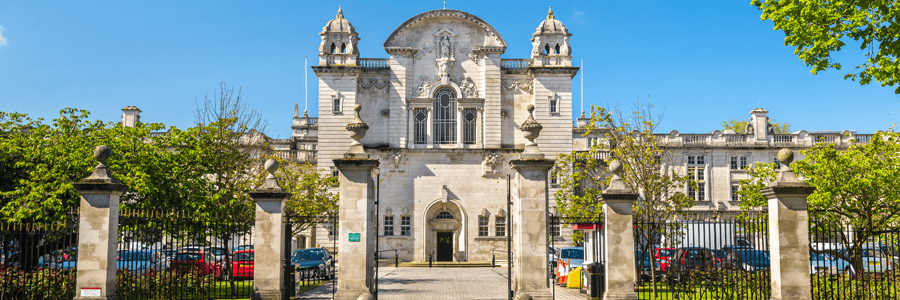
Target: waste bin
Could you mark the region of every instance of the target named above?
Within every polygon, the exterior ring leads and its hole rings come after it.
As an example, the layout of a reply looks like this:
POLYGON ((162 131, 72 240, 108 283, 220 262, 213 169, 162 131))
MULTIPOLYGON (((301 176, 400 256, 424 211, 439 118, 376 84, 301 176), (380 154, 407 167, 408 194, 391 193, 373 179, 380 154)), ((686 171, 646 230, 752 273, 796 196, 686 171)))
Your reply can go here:
POLYGON ((604 281, 604 276, 605 268, 603 262, 599 263, 593 263, 587 265, 587 271, 589 280, 588 283, 588 292, 591 299, 602 299, 605 290, 604 281))

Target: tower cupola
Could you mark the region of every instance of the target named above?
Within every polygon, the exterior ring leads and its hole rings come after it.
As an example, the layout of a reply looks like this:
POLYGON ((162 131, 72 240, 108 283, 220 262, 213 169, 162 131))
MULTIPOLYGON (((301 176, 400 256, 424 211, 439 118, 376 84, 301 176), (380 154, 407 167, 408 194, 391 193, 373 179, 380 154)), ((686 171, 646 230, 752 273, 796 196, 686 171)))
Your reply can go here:
POLYGON ((572 49, 569 44, 569 39, 571 35, 561 21, 554 18, 552 6, 548 12, 547 18, 540 23, 533 35, 532 41, 533 47, 531 56, 534 61, 532 66, 571 66, 572 49))
POLYGON ((341 7, 339 7, 336 18, 331 20, 323 27, 323 31, 319 33, 321 36, 322 41, 319 48, 320 66, 342 65, 355 65, 359 55, 357 47, 358 41, 358 34, 350 22, 345 18, 341 7))

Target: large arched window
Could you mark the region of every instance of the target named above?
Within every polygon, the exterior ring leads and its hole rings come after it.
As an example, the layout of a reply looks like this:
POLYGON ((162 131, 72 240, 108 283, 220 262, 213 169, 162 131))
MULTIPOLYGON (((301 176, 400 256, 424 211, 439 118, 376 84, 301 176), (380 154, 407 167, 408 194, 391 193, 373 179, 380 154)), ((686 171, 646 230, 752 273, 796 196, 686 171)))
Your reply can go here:
POLYGON ((434 114, 433 123, 433 140, 435 144, 451 144, 456 143, 456 121, 456 108, 457 104, 455 91, 451 88, 447 87, 441 87, 434 93, 434 106, 433 110, 434 114))

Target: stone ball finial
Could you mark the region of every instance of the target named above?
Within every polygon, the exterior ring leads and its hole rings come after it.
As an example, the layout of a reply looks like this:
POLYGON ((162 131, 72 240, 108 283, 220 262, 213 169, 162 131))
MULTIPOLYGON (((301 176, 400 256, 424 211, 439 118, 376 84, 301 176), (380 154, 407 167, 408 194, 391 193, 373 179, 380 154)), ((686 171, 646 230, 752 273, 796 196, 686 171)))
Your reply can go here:
POLYGON ((794 156, 793 151, 789 150, 791 149, 784 148, 778 152, 777 157, 778 161, 784 165, 785 166, 789 166, 792 162, 794 160, 794 156))
POLYGON ((375 300, 376 298, 371 293, 365 292, 367 293, 360 294, 357 298, 357 300, 375 300))
POLYGON ((608 167, 610 172, 614 174, 615 175, 620 176, 623 170, 623 165, 618 159, 611 161, 608 167))
POLYGON ((272 159, 268 159, 264 164, 264 169, 265 167, 266 171, 270 173, 270 175, 277 171, 279 164, 276 160, 272 159))
POLYGON ((94 148, 93 152, 94 158, 98 160, 101 163, 105 164, 108 159, 111 155, 111 149, 106 145, 101 145, 94 148))
POLYGON ((359 104, 355 104, 353 110, 354 108, 354 111, 358 114, 361 110, 361 105, 359 104))
POLYGON ((534 105, 530 104, 528 104, 526 108, 529 113, 533 113, 533 112, 535 109, 534 105))

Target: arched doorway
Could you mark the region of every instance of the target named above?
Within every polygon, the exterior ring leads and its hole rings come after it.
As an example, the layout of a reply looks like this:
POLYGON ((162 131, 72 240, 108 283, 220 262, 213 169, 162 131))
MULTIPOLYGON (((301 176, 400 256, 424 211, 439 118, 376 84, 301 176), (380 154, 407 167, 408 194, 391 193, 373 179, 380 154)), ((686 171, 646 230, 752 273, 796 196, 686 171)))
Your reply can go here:
POLYGON ((427 260, 428 256, 432 256, 435 261, 455 262, 466 261, 465 222, 466 217, 465 213, 460 206, 452 201, 448 201, 436 200, 427 208, 425 216, 426 221, 425 236, 425 252, 423 257, 427 260))

